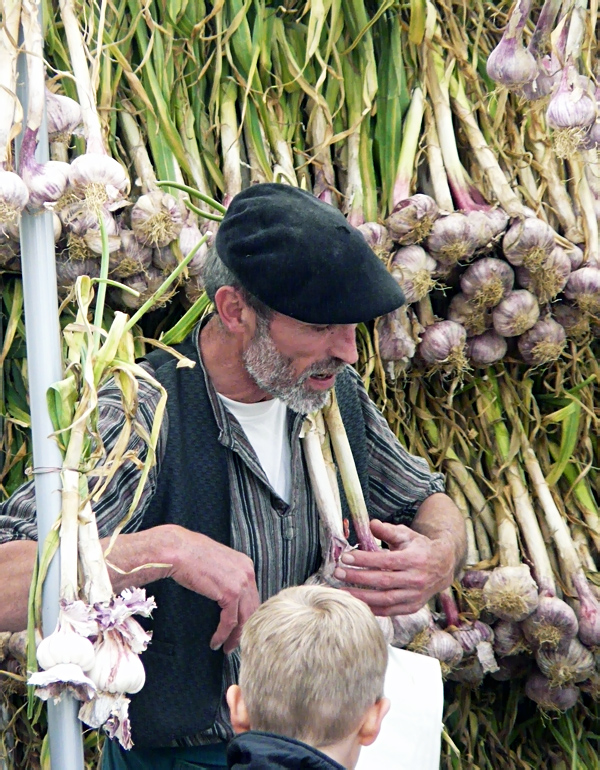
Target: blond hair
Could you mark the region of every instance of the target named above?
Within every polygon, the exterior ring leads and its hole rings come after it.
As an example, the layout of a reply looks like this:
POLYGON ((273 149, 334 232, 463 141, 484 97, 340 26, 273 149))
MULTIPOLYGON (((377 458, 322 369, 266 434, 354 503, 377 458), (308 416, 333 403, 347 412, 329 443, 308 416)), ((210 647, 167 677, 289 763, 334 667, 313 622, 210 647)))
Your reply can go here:
POLYGON ((332 745, 351 734, 358 726, 366 710, 383 696, 383 684, 387 661, 387 646, 378 622, 367 605, 343 591, 323 586, 301 586, 283 590, 263 604, 245 624, 241 639, 241 658, 240 685, 252 729, 275 733, 300 740, 316 747, 332 745))

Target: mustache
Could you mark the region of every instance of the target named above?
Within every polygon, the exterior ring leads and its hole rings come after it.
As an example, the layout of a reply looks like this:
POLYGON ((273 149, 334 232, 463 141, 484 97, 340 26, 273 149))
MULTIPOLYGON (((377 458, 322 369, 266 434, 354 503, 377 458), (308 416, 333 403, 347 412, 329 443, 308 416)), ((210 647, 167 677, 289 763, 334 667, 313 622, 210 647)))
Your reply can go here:
POLYGON ((300 376, 300 382, 304 382, 313 375, 322 375, 329 376, 338 375, 344 369, 346 364, 341 359, 333 358, 329 358, 313 364, 300 376))

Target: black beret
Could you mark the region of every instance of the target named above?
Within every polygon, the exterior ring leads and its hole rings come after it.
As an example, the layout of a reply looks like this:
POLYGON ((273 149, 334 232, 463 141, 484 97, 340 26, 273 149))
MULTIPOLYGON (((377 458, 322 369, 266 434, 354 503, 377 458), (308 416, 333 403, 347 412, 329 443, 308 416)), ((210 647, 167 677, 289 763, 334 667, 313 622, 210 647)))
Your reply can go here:
POLYGON ((217 231, 216 246, 219 257, 248 291, 273 310, 303 322, 319 324, 348 324, 366 321, 393 311, 406 302, 401 288, 372 250, 359 230, 351 226, 339 210, 301 189, 282 184, 264 183, 249 187, 234 197, 217 231))

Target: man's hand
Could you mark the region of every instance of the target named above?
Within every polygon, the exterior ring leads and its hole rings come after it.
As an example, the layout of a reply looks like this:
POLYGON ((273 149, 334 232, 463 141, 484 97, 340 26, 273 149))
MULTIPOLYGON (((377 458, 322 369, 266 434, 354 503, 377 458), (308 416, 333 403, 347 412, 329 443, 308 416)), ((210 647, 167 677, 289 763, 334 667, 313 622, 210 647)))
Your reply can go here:
POLYGON ((343 554, 340 565, 335 571, 335 577, 351 584, 346 590, 369 605, 376 615, 391 616, 416 612, 434 595, 449 586, 452 582, 463 557, 464 547, 463 539, 464 523, 454 505, 445 495, 437 494, 432 496, 423 503, 415 520, 414 529, 401 525, 394 525, 375 520, 371 520, 371 529, 374 536, 387 544, 390 549, 373 552, 357 550, 343 554), (432 526, 431 518, 436 518, 441 526, 432 526), (445 514, 440 515, 441 506, 445 514))
POLYGON ((243 625, 260 604, 252 560, 248 557, 201 534, 192 532, 175 526, 175 542, 171 545, 173 566, 168 575, 181 585, 193 591, 216 601, 221 608, 220 622, 211 641, 211 649, 217 649, 223 646, 224 652, 229 653, 238 646, 243 625))

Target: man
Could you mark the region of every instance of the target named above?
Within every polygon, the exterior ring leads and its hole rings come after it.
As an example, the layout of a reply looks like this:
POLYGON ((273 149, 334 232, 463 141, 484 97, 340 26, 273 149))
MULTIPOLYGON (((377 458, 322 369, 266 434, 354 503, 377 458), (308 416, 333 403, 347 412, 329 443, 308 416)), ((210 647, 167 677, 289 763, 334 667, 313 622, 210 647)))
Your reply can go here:
MULTIPOLYGON (((278 184, 254 185, 234 198, 221 225, 203 277, 216 311, 181 347, 196 363, 195 369, 177 368, 173 358, 150 353, 148 364, 169 392, 168 411, 158 448, 158 463, 149 477, 141 503, 111 552, 111 562, 121 570, 111 575, 116 593, 132 585, 145 585, 158 604, 153 619, 146 624, 153 632, 152 644, 142 658, 147 672, 146 685, 130 704, 135 747, 129 754, 110 742, 102 768, 169 768, 195 762, 205 767, 226 766, 225 742, 233 735, 223 694, 237 679, 239 661, 236 649, 244 622, 260 603, 287 586, 301 584, 318 569, 320 561, 318 514, 302 456, 299 434, 306 413, 321 407, 334 385, 372 518, 372 533, 389 546, 377 554, 355 551, 344 556, 343 562, 364 568, 348 590, 382 616, 414 612, 436 593, 449 585, 462 562, 465 544, 463 518, 444 492, 441 474, 432 474, 424 460, 407 455, 367 396, 352 366, 356 361, 355 324, 390 312, 404 303, 403 293, 360 235, 337 210, 301 190, 278 184)), ((35 556, 35 518, 31 488, 26 486, 5 503, 0 520, 0 578, 3 589, 0 629, 18 630, 26 626, 27 593, 35 556)), ((139 472, 136 463, 127 463, 96 508, 100 535, 106 538, 126 512, 139 472)), ((109 452, 121 419, 117 389, 108 385, 102 395, 100 429, 109 452)), ((141 384, 138 421, 148 431, 157 398, 157 391, 141 384)), ((129 449, 143 458, 143 441, 134 434, 129 449)), ((335 574, 344 581, 342 565, 335 574)))

